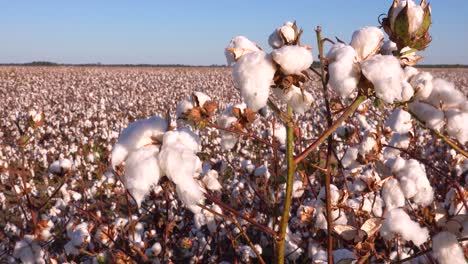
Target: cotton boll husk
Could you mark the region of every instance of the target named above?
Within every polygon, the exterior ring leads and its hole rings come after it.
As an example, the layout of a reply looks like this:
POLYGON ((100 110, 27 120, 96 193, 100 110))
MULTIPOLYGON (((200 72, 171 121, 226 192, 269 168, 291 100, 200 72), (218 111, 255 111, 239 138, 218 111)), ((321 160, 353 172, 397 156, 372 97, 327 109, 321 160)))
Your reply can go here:
POLYGON ((430 128, 437 130, 440 130, 444 125, 445 121, 444 116, 444 112, 432 106, 432 105, 417 101, 409 104, 409 109, 420 119, 425 122, 425 125, 430 128))
POLYGON ((271 54, 274 62, 280 66, 282 72, 287 75, 295 74, 300 75, 311 66, 313 61, 313 57, 311 51, 305 47, 299 46, 293 45, 295 46, 284 46, 279 49, 274 50, 271 54))
POLYGON ((328 52, 327 57, 331 61, 328 66, 329 77, 329 83, 333 90, 339 95, 344 98, 347 98, 356 88, 359 81, 360 75, 360 71, 356 63, 357 55, 354 49, 350 46, 339 43, 332 46, 331 50, 328 52))
POLYGON ((394 27, 395 21, 397 17, 404 8, 408 5, 409 13, 409 28, 408 33, 412 35, 412 34, 416 33, 422 24, 424 16, 424 12, 423 8, 419 5, 415 4, 413 0, 403 0, 401 1, 397 1, 397 5, 389 18, 392 31, 395 31, 394 27))
POLYGON ((365 60, 375 52, 377 52, 381 47, 384 36, 383 32, 377 27, 365 27, 357 30, 353 33, 352 38, 350 45, 355 49, 358 56, 360 60, 365 60))
POLYGON ((385 203, 387 210, 391 210, 395 208, 402 207, 405 205, 405 198, 401 189, 399 183, 396 179, 392 178, 387 181, 384 185, 382 191, 382 197, 385 203))
POLYGON ((158 183, 160 176, 160 170, 157 156, 159 152, 159 147, 152 145, 138 149, 130 154, 127 159, 125 169, 125 186, 136 201, 139 207, 145 195, 148 193, 152 186, 158 183))
MULTIPOLYGON (((239 55, 242 56, 251 52, 255 52, 261 50, 257 44, 251 41, 247 38, 243 36, 237 36, 232 39, 231 39, 230 43, 227 48, 242 49, 243 49, 243 54, 239 55)), ((232 53, 227 50, 225 50, 225 55, 227 60, 228 66, 232 66, 236 61, 232 53)))
POLYGON ((427 72, 422 72, 417 74, 410 79, 410 83, 414 89, 415 93, 415 98, 420 100, 424 100, 428 98, 431 94, 433 87, 433 86, 432 82, 433 78, 431 74, 427 72))
POLYGON ((113 167, 117 166, 125 160, 130 152, 135 150, 139 148, 152 143, 154 139, 161 140, 164 133, 168 127, 166 120, 158 116, 155 116, 148 119, 139 120, 131 124, 126 128, 122 132, 117 142, 113 147, 111 155, 111 162, 113 167))
POLYGON ((233 78, 236 88, 240 89, 241 96, 249 108, 250 108, 254 111, 258 111, 262 107, 266 106, 268 100, 270 88, 276 70, 270 56, 262 51, 256 51, 242 56, 238 62, 234 66, 232 73, 233 78))
POLYGON ((453 108, 463 108, 463 106, 467 100, 464 94, 460 90, 456 89, 454 83, 438 78, 432 80, 433 87, 432 91, 426 101, 431 104, 431 105, 440 109, 445 110, 453 108))
POLYGON ((293 27, 293 23, 289 21, 287 21, 281 26, 274 30, 270 35, 268 39, 268 42, 271 47, 275 49, 280 48, 284 45, 285 45, 283 38, 282 39, 281 34, 289 44, 291 42, 296 39, 296 34, 294 29, 293 27))
POLYGON ((468 112, 463 112, 456 110, 450 110, 446 111, 447 122, 446 127, 447 134, 457 139, 460 143, 465 144, 467 143, 468 139, 468 112))
POLYGON ((423 228, 416 222, 411 220, 407 213, 403 209, 395 208, 387 213, 384 217, 385 219, 381 228, 380 233, 385 240, 390 240, 394 238, 395 234, 399 234, 404 241, 410 240, 417 246, 419 246, 428 240, 429 236, 429 232, 427 228, 423 228))
POLYGON ((385 126, 391 128, 393 132, 394 131, 398 133, 407 133, 411 130, 412 126, 412 123, 411 116, 407 111, 400 109, 395 109, 390 115, 387 119, 385 123, 385 126))
POLYGON ((402 88, 401 84, 404 77, 404 73, 397 58, 390 56, 376 55, 362 63, 362 72, 369 81, 373 83, 377 98, 378 97, 387 103, 391 103, 402 100, 402 88))
POLYGON ((440 232, 432 238, 432 245, 433 253, 434 257, 438 260, 438 263, 442 264, 467 263, 464 254, 463 249, 458 242, 457 237, 453 234, 449 232, 440 232))

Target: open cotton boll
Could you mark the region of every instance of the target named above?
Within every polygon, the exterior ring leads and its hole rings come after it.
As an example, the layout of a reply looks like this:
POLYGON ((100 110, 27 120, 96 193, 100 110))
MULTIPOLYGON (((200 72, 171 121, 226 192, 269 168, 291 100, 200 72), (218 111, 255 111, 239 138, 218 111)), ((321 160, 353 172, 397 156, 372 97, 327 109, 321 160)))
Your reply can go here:
POLYGON ((401 100, 402 102, 406 102, 410 100, 412 98, 414 94, 414 90, 410 83, 409 83, 406 81, 402 81, 401 84, 402 89, 401 96, 401 100))
POLYGON ((419 73, 419 70, 417 68, 410 66, 408 66, 404 68, 404 73, 406 82, 407 80, 408 82, 411 78, 419 73))
POLYGON ((423 228, 416 222, 411 220, 407 213, 403 209, 395 208, 387 213, 384 217, 385 219, 381 228, 380 233, 385 240, 390 240, 394 238, 396 234, 399 234, 404 241, 411 241, 417 246, 421 245, 428 240, 429 236, 429 232, 427 228, 423 228))
POLYGON ((403 193, 407 199, 412 199, 416 204, 420 205, 425 206, 429 205, 432 201, 434 197, 434 192, 426 175, 426 173, 423 165, 416 160, 411 159, 406 161, 404 166, 396 173, 399 180, 401 189, 403 193))
POLYGON ((218 180, 218 172, 214 170, 209 170, 206 174, 202 179, 202 182, 206 185, 207 189, 214 191, 219 191, 223 188, 222 187, 218 180))
POLYGON ((357 160, 358 155, 359 151, 358 148, 354 147, 349 147, 341 160, 341 162, 344 168, 351 169, 352 169, 360 165, 356 160, 357 160))
POLYGON ((396 43, 390 40, 387 40, 386 42, 385 40, 381 48, 381 54, 384 55, 393 55, 393 52, 398 50, 396 43))
POLYGON ((113 147, 111 155, 111 163, 114 168, 125 160, 130 152, 149 144, 152 144, 154 140, 161 140, 164 133, 168 127, 167 121, 158 116, 155 116, 150 118, 136 121, 123 130, 117 142, 113 147))
POLYGON ((440 109, 445 110, 453 108, 460 108, 464 105, 467 100, 465 96, 462 92, 455 88, 454 83, 438 78, 432 80, 433 86, 432 91, 427 99, 430 104, 440 109))
POLYGON ((352 39, 350 44, 355 50, 359 59, 364 60, 368 58, 373 55, 380 50, 384 37, 383 32, 379 28, 375 27, 365 27, 360 29, 353 32, 352 39))
POLYGON ((370 153, 374 148, 374 147, 377 143, 376 139, 375 139, 373 134, 368 129, 365 134, 363 139, 360 145, 358 150, 359 154, 364 155, 370 153))
POLYGON ((242 56, 238 62, 234 66, 232 73, 235 86, 240 90, 242 98, 249 108, 250 108, 254 111, 258 111, 262 107, 266 106, 268 100, 271 83, 272 84, 274 75, 276 71, 275 67, 269 55, 262 51, 256 51, 242 56))
POLYGON ((467 263, 463 250, 458 241, 456 236, 449 232, 444 231, 439 233, 432 238, 432 247, 434 256, 440 264, 467 263))
POLYGON ((377 97, 387 103, 391 103, 402 100, 402 88, 401 84, 404 79, 404 73, 397 58, 393 56, 376 55, 361 64, 362 68, 362 72, 365 76, 374 86, 377 97))
POLYGON ((312 95, 306 91, 301 91, 301 89, 296 86, 292 85, 291 87, 286 90, 275 88, 273 90, 274 94, 284 102, 293 108, 293 111, 298 114, 302 114, 309 109, 313 99, 312 95))
MULTIPOLYGON (((228 106, 223 112, 222 114, 218 119, 218 124, 223 127, 226 128, 230 128, 233 123, 237 121, 237 117, 234 117, 233 112, 234 108, 240 109, 243 112, 247 106, 246 107, 245 103, 240 103, 242 104, 237 104, 228 106)), ((220 131, 221 137, 221 147, 225 150, 229 150, 233 148, 237 142, 239 137, 235 134, 224 131, 220 131)))
POLYGON ((347 98, 356 88, 359 81, 360 75, 360 71, 356 62, 357 58, 357 54, 353 47, 339 43, 334 45, 333 45, 326 57, 329 58, 330 62, 328 66, 329 80, 329 84, 335 92, 343 98, 347 98))
POLYGON ((424 12, 423 8, 419 5, 415 4, 413 0, 400 0, 402 1, 397 1, 397 4, 394 9, 390 17, 390 23, 392 31, 394 31, 395 20, 402 10, 407 6, 408 6, 408 14, 409 18, 408 33, 411 35, 415 34, 422 24, 424 16, 424 12))
POLYGON ((272 132, 271 131, 271 136, 275 135, 274 136, 279 143, 283 145, 286 143, 286 138, 287 136, 286 129, 285 125, 279 122, 275 122, 275 124, 272 132), (274 133, 272 133, 273 131, 274 133))
POLYGON ((280 48, 275 50, 271 53, 274 62, 280 66, 282 72, 287 75, 293 75, 291 74, 301 75, 303 71, 307 70, 312 64, 313 60, 312 52, 304 46, 299 46, 295 45, 293 46, 284 46, 280 48))
POLYGON ((280 48, 286 44, 293 42, 296 38, 296 32, 293 27, 293 23, 289 21, 287 21, 281 26, 275 29, 270 35, 268 39, 268 42, 271 47, 275 49, 280 48))
POLYGON ((160 170, 157 155, 158 157, 159 149, 157 146, 152 145, 150 146, 143 147, 131 153, 126 160, 125 173, 125 186, 136 201, 139 207, 144 197, 148 193, 152 186, 158 183, 160 176, 160 170))
POLYGON ((207 95, 205 93, 196 91, 197 92, 193 92, 192 96, 189 96, 187 99, 183 100, 177 104, 176 109, 176 117, 179 118, 183 116, 186 112, 196 106, 196 102, 195 104, 194 99, 198 102, 198 106, 203 106, 207 101, 211 101, 211 98, 207 95))
POLYGON ((165 133, 162 140, 163 146, 164 147, 170 146, 174 146, 178 144, 181 144, 194 153, 198 152, 200 149, 200 139, 198 135, 197 135, 187 127, 182 127, 177 130, 173 131, 169 131, 165 133))
POLYGON ((447 134, 457 139, 460 143, 465 144, 468 140, 468 112, 463 112, 456 110, 450 110, 446 111, 447 122, 446 127, 447 134))
POLYGON ((431 93, 433 88, 432 81, 433 78, 431 74, 427 72, 422 72, 415 75, 410 79, 410 83, 414 89, 415 93, 415 98, 420 100, 424 100, 428 98, 429 97, 431 93))
POLYGON ((23 239, 17 242, 14 247, 13 256, 14 257, 21 260, 23 264, 24 263, 30 263, 30 264, 34 263, 41 264, 46 263, 44 259, 44 252, 41 247, 38 241, 34 239, 34 235, 24 235, 23 239))
POLYGON ((405 198, 399 184, 398 180, 397 180, 393 178, 385 182, 385 183, 382 190, 382 197, 385 203, 387 210, 391 210, 394 208, 403 207, 405 204, 405 198))
POLYGON ((418 118, 424 122, 427 127, 437 130, 439 130, 444 126, 445 122, 444 116, 444 112, 436 108, 429 104, 417 101, 409 104, 409 108, 418 118))
POLYGON ((225 54, 227 61, 228 66, 232 66, 236 61, 236 59, 237 59, 248 53, 253 52, 260 51, 261 49, 257 44, 251 41, 247 38, 243 36, 237 36, 232 39, 231 40, 228 46, 225 51, 225 54), (235 58, 234 55, 229 49, 236 49, 238 53, 235 58))
POLYGON ((80 253, 79 249, 84 243, 88 243, 90 240, 90 236, 88 228, 88 223, 85 222, 80 224, 75 227, 72 228, 67 230, 67 234, 70 239, 70 240, 64 247, 67 255, 77 255, 80 253))
POLYGON ((201 208, 196 204, 203 204, 204 196, 200 186, 196 180, 192 178, 186 178, 182 181, 178 181, 176 185, 176 190, 178 197, 183 203, 187 208, 195 214, 200 212, 201 208))
POLYGON ((390 127, 394 132, 401 133, 407 133, 411 130, 412 126, 412 121, 411 116, 407 111, 400 109, 395 109, 386 120, 385 125, 386 127, 390 127))

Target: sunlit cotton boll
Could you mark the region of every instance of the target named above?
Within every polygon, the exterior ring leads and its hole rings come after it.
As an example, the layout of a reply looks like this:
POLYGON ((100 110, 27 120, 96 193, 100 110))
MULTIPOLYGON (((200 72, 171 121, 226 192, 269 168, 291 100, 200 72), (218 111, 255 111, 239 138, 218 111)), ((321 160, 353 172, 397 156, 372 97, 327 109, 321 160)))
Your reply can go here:
POLYGON ((453 109, 455 110, 450 110, 446 111, 447 122, 446 127, 447 134, 457 139, 460 143, 465 144, 468 140, 468 112, 463 112, 453 109))
POLYGON ((387 210, 391 210, 394 208, 403 207, 405 204, 405 198, 399 184, 398 180, 397 180, 393 178, 386 181, 384 185, 382 191, 382 197, 385 203, 387 210))
POLYGON ((387 103, 391 103, 402 100, 402 86, 401 84, 404 79, 404 73, 401 67, 398 59, 393 56, 376 55, 362 63, 362 72, 365 76, 374 86, 377 97, 387 103))
POLYGON ((13 256, 19 259, 24 263, 39 263, 37 264, 45 263, 44 257, 44 253, 40 245, 37 240, 35 240, 33 235, 25 235, 23 239, 17 242, 14 247, 13 256))
POLYGON ((427 103, 428 102, 435 107, 445 110, 452 108, 461 108, 466 107, 466 102, 467 100, 465 96, 462 92, 455 88, 455 83, 450 82, 443 79, 437 78, 432 80, 433 87, 432 91, 430 95, 427 99, 427 103))
POLYGON ((241 57, 239 61, 235 64, 232 73, 235 86, 240 90, 242 98, 249 108, 250 108, 254 111, 258 111, 262 107, 266 106, 268 100, 270 88, 272 84, 274 75, 276 70, 271 58, 271 56, 262 51, 249 53, 241 57))
POLYGON ((382 44, 384 38, 384 34, 379 28, 375 27, 364 27, 354 32, 350 44, 355 50, 360 60, 365 60, 379 51, 382 44))
POLYGON ((155 116, 150 118, 136 121, 123 130, 117 142, 113 147, 111 155, 111 162, 113 167, 115 167, 124 161, 128 157, 129 153, 137 149, 146 145, 152 144, 156 140, 161 140, 164 133, 168 127, 167 121, 162 118, 158 116, 155 116))
POLYGON ((416 222, 411 220, 407 213, 402 209, 397 208, 390 211, 385 215, 385 219, 381 228, 380 233, 385 240, 390 240, 394 238, 396 234, 399 234, 404 241, 411 241, 417 246, 419 246, 428 240, 429 236, 429 232, 427 228, 421 226, 416 222))
POLYGON ((411 116, 407 111, 400 109, 395 109, 391 114, 386 121, 385 126, 391 128, 393 132, 394 131, 398 133, 407 133, 411 130, 412 126, 412 121, 411 116))
POLYGON ((413 87, 415 92, 415 98, 421 100, 423 100, 427 99, 430 95, 432 91, 433 86, 432 84, 432 80, 433 78, 431 74, 427 72, 422 72, 417 74, 411 78, 410 83, 413 87))
POLYGON ((287 75, 295 74, 300 75, 304 71, 308 69, 312 65, 313 59, 312 52, 308 47, 304 46, 299 46, 295 45, 293 46, 284 46, 279 49, 273 50, 272 55, 273 61, 279 65, 283 73, 287 75))
POLYGON ((243 36, 237 36, 232 39, 231 39, 230 43, 226 49, 225 51, 225 55, 227 60, 228 65, 231 66, 241 57, 246 54, 253 52, 260 51, 261 49, 257 44, 251 41, 247 38, 243 36))
POLYGON ((330 78, 329 80, 329 84, 336 93, 342 97, 346 98, 356 89, 359 79, 360 75, 360 71, 357 62, 357 55, 353 47, 340 43, 333 45, 329 52, 328 51, 327 57, 330 61, 328 66, 328 70, 330 78))
POLYGON ((392 40, 387 40, 386 42, 385 40, 381 48, 381 54, 384 55, 393 55, 393 52, 398 50, 396 43, 391 41, 392 40))
MULTIPOLYGON (((218 119, 218 124, 223 127, 225 128, 229 128, 233 123, 237 121, 237 118, 233 115, 233 111, 235 107, 236 108, 243 112, 246 108, 246 105, 243 103, 239 104, 237 104, 228 106, 223 112, 222 114, 218 119)), ((238 135, 229 132, 223 131, 221 131, 221 147, 225 150, 229 150, 233 148, 237 142, 238 140, 238 135)))
POLYGON ((418 118, 424 122, 427 127, 437 130, 439 130, 444 126, 445 122, 444 116, 444 112, 436 108, 429 104, 417 101, 409 104, 409 108, 418 118))
POLYGON ((454 234, 447 232, 440 232, 432 238, 432 247, 434 256, 440 264, 467 263, 463 250, 458 241, 456 236, 454 234))
POLYGON ((176 116, 177 118, 181 118, 186 112, 196 106, 194 100, 197 100, 198 103, 201 108, 205 103, 206 102, 212 100, 209 96, 202 92, 198 92, 193 92, 193 94, 186 99, 179 102, 176 107, 176 116))
POLYGON ((313 99, 312 95, 306 91, 301 91, 301 89, 293 85, 286 90, 284 90, 277 88, 273 89, 274 94, 287 104, 292 107, 294 112, 298 114, 302 114, 309 109, 313 99))
POLYGON ((274 30, 270 35, 268 39, 268 42, 271 47, 275 49, 280 48, 286 44, 290 43, 296 39, 296 32, 293 27, 293 23, 289 21, 287 21, 281 26, 274 30))
POLYGON ((157 155, 158 157, 159 149, 157 146, 151 145, 139 149, 131 153, 126 161, 125 172, 125 186, 136 201, 139 207, 144 197, 148 193, 152 186, 158 183, 160 176, 160 170, 157 155))

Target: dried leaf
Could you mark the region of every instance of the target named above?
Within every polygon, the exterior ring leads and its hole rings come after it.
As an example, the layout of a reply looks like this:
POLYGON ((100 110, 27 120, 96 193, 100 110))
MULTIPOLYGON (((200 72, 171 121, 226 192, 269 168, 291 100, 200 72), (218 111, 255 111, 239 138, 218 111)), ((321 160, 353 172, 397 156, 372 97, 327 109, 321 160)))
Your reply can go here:
POLYGON ((371 218, 364 222, 364 223, 361 227, 361 231, 362 229, 366 233, 368 237, 372 237, 375 233, 379 231, 379 230, 382 225, 384 219, 379 217, 373 217, 375 218, 371 218))
POLYGON ((348 241, 353 241, 356 237, 358 234, 358 229, 352 226, 348 225, 335 225, 334 227, 334 231, 345 240, 348 241))
POLYGON ((207 115, 210 117, 215 113, 218 107, 218 104, 216 102, 210 101, 208 101, 204 103, 203 107, 207 115))

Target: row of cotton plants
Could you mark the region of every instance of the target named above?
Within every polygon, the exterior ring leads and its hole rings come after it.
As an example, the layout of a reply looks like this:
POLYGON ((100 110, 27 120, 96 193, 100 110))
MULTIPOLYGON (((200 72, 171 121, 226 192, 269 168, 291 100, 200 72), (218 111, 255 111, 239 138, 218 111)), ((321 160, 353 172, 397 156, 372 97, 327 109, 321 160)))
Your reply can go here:
POLYGON ((273 29, 268 39, 271 50, 267 51, 245 36, 234 37, 224 50, 230 68, 38 68, 6 67, 0 69, 0 99, 7 103, 0 110, 0 183, 0 225, 0 260, 5 262, 44 263, 283 263, 352 263, 356 262, 389 263, 405 260, 411 263, 466 263, 468 161, 467 153, 468 127, 467 75, 465 70, 424 70, 415 66, 431 39, 428 31, 431 21, 430 6, 424 1, 419 5, 409 1, 395 1, 379 27, 364 27, 350 34, 350 43, 321 37, 321 29, 317 27, 318 46, 301 42, 301 35, 314 33, 310 27, 304 31, 294 22, 287 22, 273 29), (320 63, 320 68, 311 68, 313 60, 320 63))

